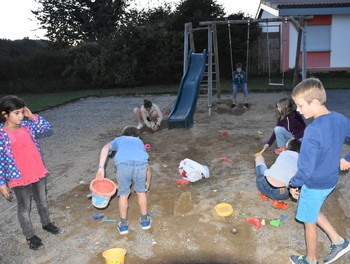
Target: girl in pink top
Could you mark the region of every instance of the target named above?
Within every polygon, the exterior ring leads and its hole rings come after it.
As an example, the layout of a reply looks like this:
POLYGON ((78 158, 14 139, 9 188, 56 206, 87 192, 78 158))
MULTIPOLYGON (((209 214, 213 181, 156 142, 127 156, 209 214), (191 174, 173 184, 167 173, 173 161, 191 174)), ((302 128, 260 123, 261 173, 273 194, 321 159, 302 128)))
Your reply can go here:
POLYGON ((43 246, 41 239, 35 235, 35 231, 30 218, 31 204, 31 196, 35 200, 43 229, 53 234, 58 234, 61 230, 50 221, 48 204, 46 197, 46 175, 48 171, 44 166, 39 146, 34 136, 40 133, 51 130, 50 124, 43 118, 34 114, 28 109, 20 98, 10 95, 0 99, 0 167, 0 192, 5 198, 10 199, 11 195, 10 187, 14 192, 17 200, 18 214, 19 222, 30 249, 37 250, 43 246))

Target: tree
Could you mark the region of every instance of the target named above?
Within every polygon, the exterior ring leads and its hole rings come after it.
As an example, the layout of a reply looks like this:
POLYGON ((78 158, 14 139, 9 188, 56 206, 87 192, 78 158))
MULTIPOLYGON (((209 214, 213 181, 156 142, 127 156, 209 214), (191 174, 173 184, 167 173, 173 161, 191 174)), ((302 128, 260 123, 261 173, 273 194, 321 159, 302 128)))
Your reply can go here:
POLYGON ((222 5, 218 4, 216 0, 182 0, 176 8, 175 15, 175 22, 179 27, 180 31, 184 29, 184 24, 188 22, 192 22, 195 27, 197 27, 200 21, 223 19, 225 13, 222 5))
POLYGON ((46 36, 53 42, 59 44, 76 44, 85 41, 89 42, 94 41, 102 42, 113 37, 118 28, 120 22, 124 15, 128 0, 34 0, 42 6, 37 10, 32 12, 40 22, 41 27, 47 31, 46 36))

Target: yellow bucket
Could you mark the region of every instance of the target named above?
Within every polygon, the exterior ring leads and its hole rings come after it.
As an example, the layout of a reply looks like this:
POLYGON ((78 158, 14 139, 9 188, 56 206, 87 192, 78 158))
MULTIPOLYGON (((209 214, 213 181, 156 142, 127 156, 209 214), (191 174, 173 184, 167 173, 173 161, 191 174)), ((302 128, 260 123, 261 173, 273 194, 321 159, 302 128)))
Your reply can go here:
POLYGON ((111 248, 113 249, 109 249, 103 252, 103 257, 105 258, 106 264, 123 264, 125 263, 124 260, 126 252, 126 250, 122 248, 111 248))

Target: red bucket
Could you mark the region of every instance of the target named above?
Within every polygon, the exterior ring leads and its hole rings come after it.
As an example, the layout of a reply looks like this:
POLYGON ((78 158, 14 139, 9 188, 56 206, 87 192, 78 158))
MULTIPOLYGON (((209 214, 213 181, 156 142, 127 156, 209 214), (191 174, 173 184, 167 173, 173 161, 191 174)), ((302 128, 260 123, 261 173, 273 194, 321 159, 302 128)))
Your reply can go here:
POLYGON ((114 195, 116 191, 116 185, 113 181, 106 178, 105 178, 101 180, 99 179, 95 179, 91 181, 90 186, 90 191, 95 195, 102 197, 110 197, 114 195))

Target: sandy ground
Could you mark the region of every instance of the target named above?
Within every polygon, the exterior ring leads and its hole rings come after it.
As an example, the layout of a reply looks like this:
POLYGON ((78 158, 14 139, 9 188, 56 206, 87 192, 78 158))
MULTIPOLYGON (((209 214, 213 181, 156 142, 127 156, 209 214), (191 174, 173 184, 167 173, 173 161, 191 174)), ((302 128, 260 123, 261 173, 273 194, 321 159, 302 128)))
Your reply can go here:
MULTIPOLYGON (((16 203, 0 198, 0 263, 105 263, 101 253, 107 249, 117 247, 126 248, 125 263, 218 263, 255 264, 280 264, 289 263, 288 256, 295 254, 305 254, 304 226, 294 220, 296 204, 288 200, 288 210, 274 209, 269 201, 263 200, 258 196, 255 181, 254 153, 258 152, 269 137, 274 125, 274 103, 289 93, 250 93, 251 110, 247 111, 241 107, 233 111, 228 109, 230 103, 229 94, 214 102, 212 115, 208 116, 207 97, 200 96, 194 118, 195 122, 193 129, 166 129, 166 120, 157 134, 142 128, 141 139, 152 147, 149 151, 153 176, 151 188, 147 195, 150 215, 154 216, 151 229, 147 231, 141 230, 138 220, 139 214, 136 194, 131 194, 128 215, 131 230, 127 236, 119 236, 114 223, 107 223, 91 218, 95 213, 103 213, 107 219, 119 219, 117 197, 113 197, 107 209, 97 210, 87 197, 90 182, 95 176, 99 153, 103 145, 118 136, 125 125, 136 124, 132 115, 132 108, 142 104, 143 97, 115 97, 89 98, 41 112, 53 125, 54 134, 40 140, 46 165, 50 172, 47 187, 52 220, 64 230, 61 234, 54 236, 41 229, 36 207, 33 202, 32 218, 38 236, 42 238, 45 247, 37 252, 29 250, 21 231, 16 214, 16 203), (184 186, 178 185, 174 182, 180 178, 177 170, 180 161, 187 157, 209 167, 212 177, 184 186), (218 217, 213 207, 222 202, 230 203, 235 211, 230 217, 218 217), (252 217, 265 220, 267 224, 258 230, 246 220, 252 217), (278 227, 269 226, 268 222, 284 215, 289 215, 278 227), (236 226, 239 231, 236 235, 230 232, 231 226, 236 226), (221 156, 231 160, 233 164, 220 160, 221 156), (229 135, 222 135, 225 130, 229 135)), ((349 173, 342 173, 337 187, 325 204, 323 210, 342 235, 350 237, 349 173)), ((170 111, 176 96, 147 96, 165 112, 170 111)), ((319 229, 319 260, 325 258, 329 245, 329 239, 319 229)), ((268 165, 272 165, 276 157, 273 145, 264 155, 268 165)), ((106 176, 115 181, 113 160, 109 159, 106 176)), ((343 264, 350 263, 350 253, 334 263, 343 264)), ((350 149, 350 145, 344 145, 344 152, 350 149)))

